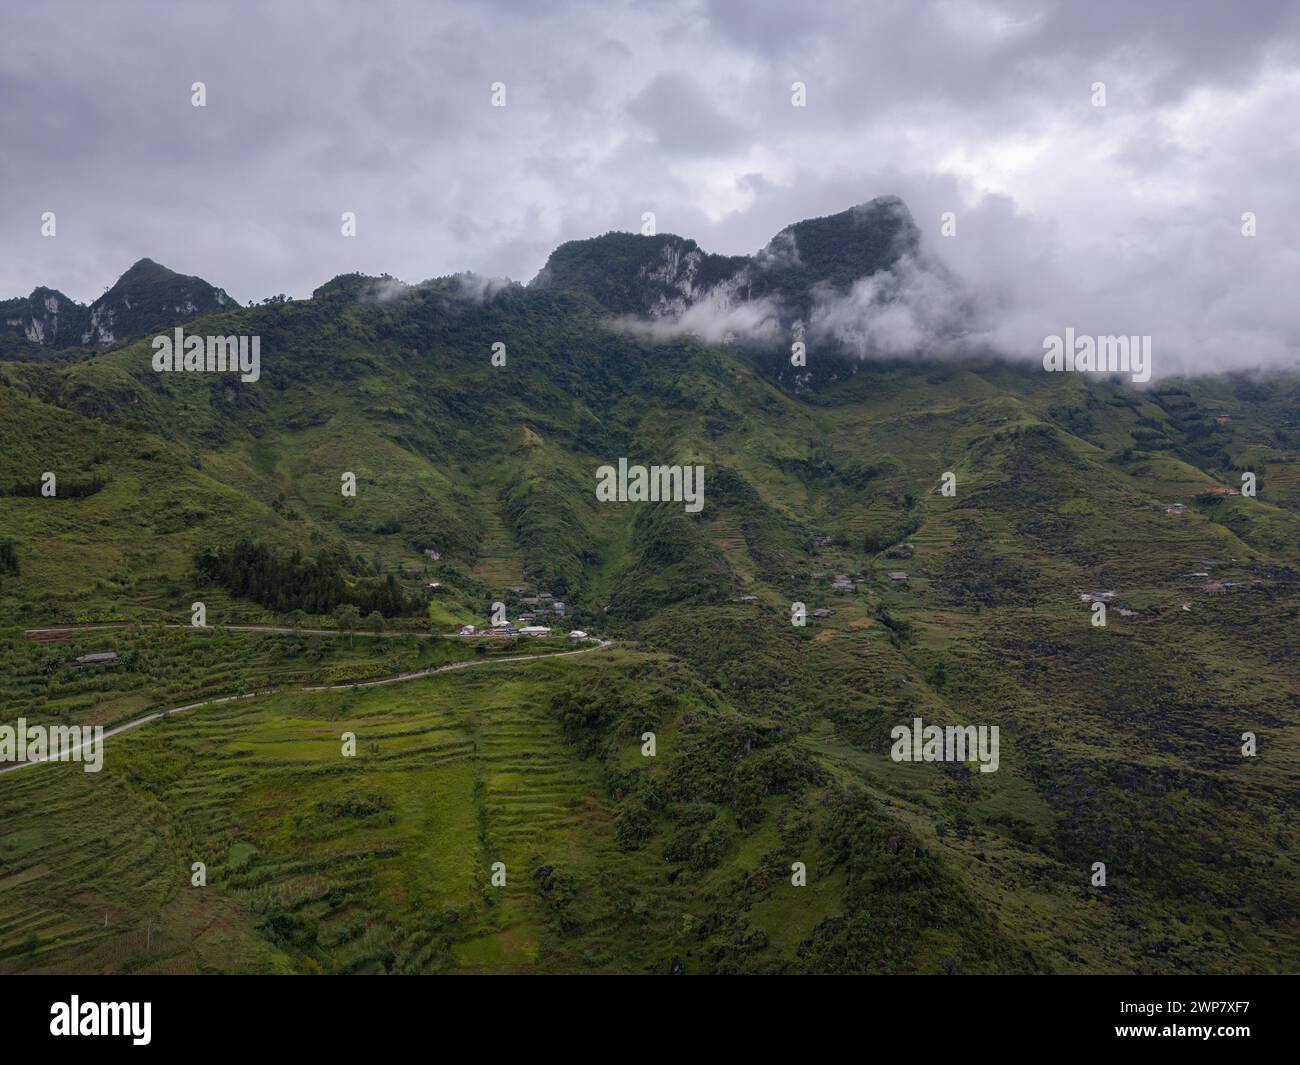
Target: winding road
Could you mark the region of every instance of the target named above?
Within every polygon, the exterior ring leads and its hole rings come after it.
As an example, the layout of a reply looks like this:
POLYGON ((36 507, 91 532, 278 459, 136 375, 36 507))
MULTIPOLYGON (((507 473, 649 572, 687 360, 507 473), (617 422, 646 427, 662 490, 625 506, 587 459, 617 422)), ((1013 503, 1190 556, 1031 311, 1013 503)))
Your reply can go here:
MULTIPOLYGON (((595 645, 562 652, 467 660, 408 673, 370 680, 324 685, 311 685, 298 688, 272 688, 212 698, 153 713, 108 729, 102 734, 102 740, 167 716, 212 705, 276 694, 288 691, 318 692, 344 690, 398 683, 454 670, 504 663, 564 657, 606 649, 612 645, 612 641, 589 638, 595 645)), ((0 768, 0 774, 12 772, 51 760, 49 756, 41 759, 20 762, 0 768)), ((67 629, 47 629, 27 630, 28 634, 67 631, 104 626, 74 626, 67 629)), ((244 631, 293 631, 267 627, 244 626, 244 631)), ((82 749, 83 742, 64 754, 82 749)), ((335 630, 318 630, 322 632, 335 632, 335 630)))
MULTIPOLYGON (((321 635, 338 636, 355 634, 342 629, 295 628, 288 626, 246 624, 205 625, 200 628, 211 629, 220 628, 230 631, 240 631, 303 635, 321 635)), ((24 635, 35 640, 44 635, 70 634, 81 631, 121 628, 137 625, 149 626, 158 624, 156 621, 127 621, 92 623, 42 628, 24 629, 24 635)), ((357 631, 366 636, 392 637, 413 636, 423 639, 438 638, 458 638, 447 634, 398 629, 382 631, 378 633, 357 631)), ((163 628, 188 629, 196 626, 183 623, 161 623, 163 628)))

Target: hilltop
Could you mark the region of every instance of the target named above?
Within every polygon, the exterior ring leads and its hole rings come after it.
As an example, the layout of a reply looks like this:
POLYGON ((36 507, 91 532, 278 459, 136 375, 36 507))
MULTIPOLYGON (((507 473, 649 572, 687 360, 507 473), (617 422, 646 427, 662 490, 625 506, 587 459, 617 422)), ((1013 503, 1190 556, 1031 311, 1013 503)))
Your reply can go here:
POLYGON ((85 307, 58 291, 38 285, 29 297, 0 301, 0 357, 38 357, 45 352, 78 347, 103 347, 118 341, 133 338, 234 305, 225 292, 197 277, 181 275, 145 257, 133 264, 103 295, 85 307))
POLYGON ((694 241, 670 234, 649 237, 613 232, 594 238, 565 243, 554 251, 531 285, 536 288, 591 296, 609 311, 659 318, 674 317, 707 302, 722 310, 767 300, 784 326, 809 317, 814 293, 820 289, 843 294, 855 281, 892 268, 903 258, 920 250, 919 232, 905 205, 896 197, 882 197, 827 217, 806 220, 783 228, 763 249, 751 256, 723 256, 704 252, 694 241))

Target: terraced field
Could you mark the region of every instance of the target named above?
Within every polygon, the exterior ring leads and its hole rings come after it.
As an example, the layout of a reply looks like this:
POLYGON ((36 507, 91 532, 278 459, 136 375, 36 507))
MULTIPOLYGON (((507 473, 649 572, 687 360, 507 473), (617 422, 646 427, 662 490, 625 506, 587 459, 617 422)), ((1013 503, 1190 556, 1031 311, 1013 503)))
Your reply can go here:
POLYGON ((366 970, 396 964, 417 967, 515 968, 536 964, 542 924, 532 873, 549 859, 570 866, 589 844, 611 835, 611 818, 600 802, 598 767, 573 760, 544 704, 548 671, 575 667, 560 663, 486 667, 391 687, 340 693, 300 693, 209 707, 116 738, 104 771, 89 775, 64 764, 39 767, 1 784, 7 824, 42 810, 40 831, 0 836, 7 875, 0 885, 3 967, 39 968, 94 958, 94 968, 284 967, 286 956, 231 941, 220 957, 195 922, 210 914, 196 899, 224 900, 218 911, 243 915, 225 934, 240 940, 255 923, 275 928, 293 954, 305 947, 307 928, 323 964, 343 970, 366 970), (452 916, 483 911, 494 930, 459 944, 452 916), (189 887, 192 861, 207 863, 207 889, 189 887), (490 885, 492 862, 506 863, 506 887, 490 885), (340 753, 345 731, 356 734, 355 758, 340 753), (516 680, 501 671, 520 668, 544 674, 516 680))

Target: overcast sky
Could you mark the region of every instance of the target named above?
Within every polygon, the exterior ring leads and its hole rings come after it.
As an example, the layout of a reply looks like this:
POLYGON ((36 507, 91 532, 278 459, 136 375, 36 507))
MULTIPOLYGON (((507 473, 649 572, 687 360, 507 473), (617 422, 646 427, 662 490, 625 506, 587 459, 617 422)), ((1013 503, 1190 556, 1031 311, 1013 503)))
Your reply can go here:
POLYGON ((1296 5, 1263 1, 838 2, 518 3, 72 3, 7 4, 0 48, 0 297, 23 295, 43 283, 88 303, 141 255, 210 280, 243 301, 282 292, 301 297, 338 272, 391 273, 409 282, 465 269, 528 281, 557 243, 614 229, 639 230, 643 211, 713 252, 752 253, 784 225, 893 192, 908 202, 927 248, 1000 308, 995 337, 1009 348, 1040 353, 1043 332, 1151 333, 1163 369, 1291 363, 1300 344, 1300 19, 1296 5), (357 212, 357 237, 340 235, 341 212, 357 212), (40 236, 44 211, 57 213, 57 237, 40 236), (941 212, 956 213, 957 235, 940 236, 941 212), (791 106, 793 81, 806 83, 807 107, 791 106), (193 82, 206 83, 207 107, 191 106, 193 82), (1256 214, 1257 237, 1242 236, 1242 213, 1256 214), (492 83, 506 84, 506 107, 492 107, 492 83), (1094 106, 1094 82, 1105 83, 1105 107, 1094 106))

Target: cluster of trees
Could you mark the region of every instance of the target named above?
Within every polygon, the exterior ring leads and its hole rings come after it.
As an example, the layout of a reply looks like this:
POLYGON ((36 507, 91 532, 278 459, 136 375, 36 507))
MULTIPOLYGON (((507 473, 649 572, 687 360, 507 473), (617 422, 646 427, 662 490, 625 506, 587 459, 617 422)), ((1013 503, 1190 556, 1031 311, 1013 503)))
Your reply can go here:
POLYGON ((863 537, 863 549, 865 553, 872 555, 878 554, 904 541, 921 527, 922 521, 920 517, 915 515, 904 518, 891 526, 887 526, 868 528, 863 537))
MULTIPOLYGON (((340 629, 350 633, 355 631, 363 625, 361 611, 351 603, 344 603, 334 610, 334 616, 340 629)), ((373 610, 364 618, 364 627, 375 634, 384 632, 385 622, 384 616, 377 610, 373 610)), ((298 616, 302 611, 294 611, 296 628, 302 619, 298 616)))
POLYGON ((896 647, 913 642, 915 638, 914 627, 909 620, 892 615, 883 603, 877 603, 874 608, 873 615, 888 629, 890 642, 896 647))
POLYGON ((9 540, 0 541, 0 575, 17 575, 19 571, 19 565, 16 555, 13 541, 9 540))
POLYGON ((297 549, 288 553, 244 539, 228 549, 207 549, 195 556, 195 564, 200 575, 223 586, 234 595, 250 599, 272 610, 286 613, 299 610, 309 614, 327 614, 347 605, 354 608, 358 616, 374 614, 389 617, 417 614, 424 608, 419 598, 406 595, 392 573, 384 580, 351 576, 355 571, 345 553, 322 551, 314 557, 305 556, 297 549))

